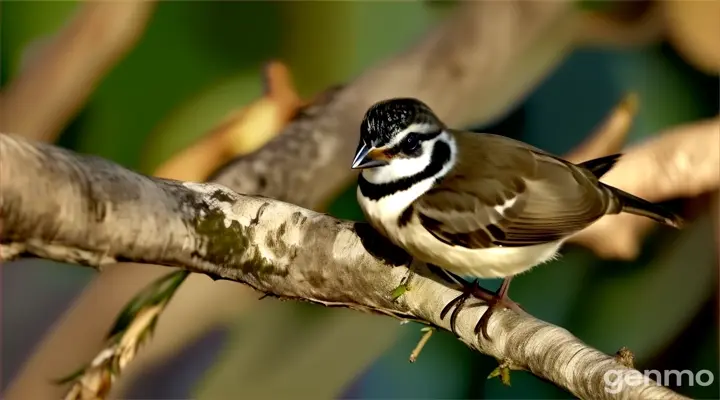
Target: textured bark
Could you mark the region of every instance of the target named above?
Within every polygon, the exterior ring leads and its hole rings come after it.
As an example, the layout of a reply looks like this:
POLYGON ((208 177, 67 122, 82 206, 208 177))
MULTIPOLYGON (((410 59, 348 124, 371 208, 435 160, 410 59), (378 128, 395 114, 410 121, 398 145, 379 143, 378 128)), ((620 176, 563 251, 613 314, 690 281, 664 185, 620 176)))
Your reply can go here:
MULTIPOLYGON (((460 293, 456 289, 445 285, 422 265, 414 264, 416 273, 410 281, 410 290, 394 302, 390 294, 408 273, 409 258, 404 252, 388 243, 365 224, 339 220, 329 216, 265 197, 240 195, 218 184, 189 183, 142 176, 100 158, 80 155, 46 144, 32 143, 18 137, 2 135, 0 139, 0 210, 3 216, 1 236, 3 261, 26 254, 96 267, 120 261, 131 261, 176 266, 217 278, 242 282, 262 292, 283 298, 304 300, 328 306, 341 306, 415 320, 447 329, 450 322, 439 320, 439 312, 446 303, 460 293)), ((533 318, 508 311, 499 312, 490 319, 488 330, 494 341, 488 342, 473 333, 475 322, 487 308, 481 305, 465 309, 458 317, 458 338, 470 347, 503 361, 509 368, 524 369, 549 380, 582 398, 682 398, 671 391, 648 381, 623 386, 618 393, 608 393, 603 376, 611 370, 614 377, 640 373, 611 357, 589 347, 563 329, 533 318)))

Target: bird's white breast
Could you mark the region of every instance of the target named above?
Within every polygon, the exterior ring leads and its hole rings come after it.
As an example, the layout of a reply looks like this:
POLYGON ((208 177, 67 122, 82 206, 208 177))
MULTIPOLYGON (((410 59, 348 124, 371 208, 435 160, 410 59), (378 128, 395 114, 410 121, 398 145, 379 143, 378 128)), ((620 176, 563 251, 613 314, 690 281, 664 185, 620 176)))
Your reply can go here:
POLYGON ((411 254, 426 262, 437 265, 458 275, 482 278, 502 278, 519 274, 527 271, 535 266, 554 259, 562 243, 558 241, 538 245, 521 247, 499 247, 483 249, 471 249, 459 246, 451 246, 439 240, 432 235, 416 221, 409 224, 404 228, 395 228, 394 232, 390 234, 398 237, 404 243, 403 247, 411 254))
POLYGON ((419 197, 431 188, 433 184, 433 179, 427 179, 416 184, 404 191, 398 192, 392 195, 384 197, 376 201, 371 200, 363 196, 358 187, 357 194, 358 200, 368 219, 372 221, 381 221, 390 224, 398 218, 403 211, 419 197))

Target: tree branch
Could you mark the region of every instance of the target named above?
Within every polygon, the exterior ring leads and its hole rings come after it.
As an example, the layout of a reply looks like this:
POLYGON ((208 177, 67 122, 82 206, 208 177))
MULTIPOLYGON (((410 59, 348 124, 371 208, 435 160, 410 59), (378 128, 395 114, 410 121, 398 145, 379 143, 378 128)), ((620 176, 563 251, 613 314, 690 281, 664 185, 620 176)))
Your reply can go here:
MULTIPOLYGON (((3 261, 25 254, 101 268, 105 264, 128 261, 177 266, 213 277, 241 282, 265 293, 288 299, 304 300, 328 306, 340 306, 413 320, 448 329, 449 321, 438 318, 442 306, 460 293, 456 289, 446 286, 423 266, 416 264, 410 290, 394 302, 390 294, 408 273, 409 259, 406 253, 389 244, 365 224, 343 221, 290 204, 259 196, 240 195, 220 185, 183 182, 142 176, 97 157, 78 155, 70 151, 8 135, 1 135, 0 208, 4 219, 1 232, 3 261)), ((527 316, 521 316, 510 311, 500 312, 490 319, 488 330, 494 341, 487 342, 473 332, 474 324, 487 308, 476 302, 459 314, 458 338, 472 348, 494 357, 514 369, 525 369, 562 387, 582 398, 683 398, 651 381, 640 381, 638 385, 622 385, 618 393, 609 392, 603 376, 611 371, 615 379, 640 373, 611 357, 589 347, 563 329, 527 316)))

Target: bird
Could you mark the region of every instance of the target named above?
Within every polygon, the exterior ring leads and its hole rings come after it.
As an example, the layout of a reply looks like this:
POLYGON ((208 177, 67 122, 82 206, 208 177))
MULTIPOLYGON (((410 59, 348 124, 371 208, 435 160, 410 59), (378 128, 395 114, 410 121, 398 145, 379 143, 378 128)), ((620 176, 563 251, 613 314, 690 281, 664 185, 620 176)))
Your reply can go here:
POLYGON ((490 340, 487 330, 488 320, 494 311, 506 308, 525 311, 507 295, 512 278, 557 257, 562 246, 569 238, 608 214, 628 213, 642 216, 675 228, 682 227, 682 218, 670 210, 599 181, 619 160, 623 153, 614 154, 576 164, 523 142, 499 135, 452 129, 442 122, 428 105, 416 98, 390 98, 375 103, 367 109, 360 126, 360 139, 350 167, 359 171, 356 196, 365 218, 374 229, 412 257, 439 269, 463 287, 462 293, 446 305, 439 315, 442 321, 451 309, 451 330, 456 333, 456 318, 467 300, 473 296, 485 301, 489 307, 475 327, 475 332, 490 340), (503 278, 499 291, 491 292, 480 287, 478 278, 503 278))

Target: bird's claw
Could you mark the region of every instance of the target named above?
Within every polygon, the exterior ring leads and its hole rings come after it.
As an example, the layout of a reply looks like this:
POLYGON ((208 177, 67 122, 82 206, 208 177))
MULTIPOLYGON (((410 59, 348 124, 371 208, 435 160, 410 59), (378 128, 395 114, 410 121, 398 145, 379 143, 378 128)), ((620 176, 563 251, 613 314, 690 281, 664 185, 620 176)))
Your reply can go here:
POLYGON ((451 331, 457 335, 456 324, 457 317, 468 299, 472 296, 485 302, 489 306, 476 325, 474 330, 475 334, 482 334, 486 340, 491 341, 487 329, 488 322, 493 313, 499 309, 503 309, 508 308, 520 313, 525 313, 521 306, 512 300, 507 295, 507 289, 509 285, 509 281, 504 281, 500 289, 496 292, 492 292, 479 286, 478 280, 471 283, 464 282, 463 289, 463 293, 448 303, 443 309, 440 314, 440 318, 444 319, 448 312, 454 308, 450 318, 451 331))
POLYGON ((525 313, 524 309, 519 305, 521 304, 515 302, 505 295, 501 297, 500 295, 495 294, 492 299, 486 302, 488 307, 479 320, 475 327, 474 332, 476 335, 481 333, 486 340, 491 341, 487 329, 489 320, 494 312, 505 309, 511 309, 519 313, 525 313))

